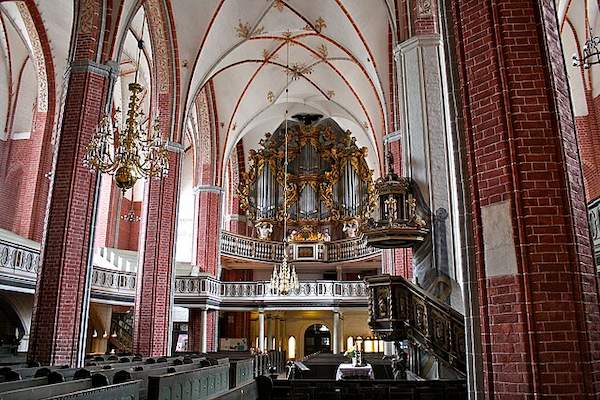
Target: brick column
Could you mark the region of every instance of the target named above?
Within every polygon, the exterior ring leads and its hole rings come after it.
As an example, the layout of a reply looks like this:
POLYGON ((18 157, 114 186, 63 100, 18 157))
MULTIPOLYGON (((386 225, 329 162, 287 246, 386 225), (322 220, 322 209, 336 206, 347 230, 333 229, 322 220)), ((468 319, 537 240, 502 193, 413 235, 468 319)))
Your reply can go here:
POLYGON ((217 329, 218 321, 218 311, 198 308, 190 308, 189 313, 188 336, 189 350, 194 352, 201 353, 217 351, 218 345, 217 329))
POLYGON ((467 226, 463 262, 467 265, 465 283, 472 298, 467 299, 467 323, 472 343, 467 343, 470 389, 486 399, 598 399, 600 395, 600 318, 598 308, 598 290, 591 255, 580 164, 565 68, 553 0, 526 1, 520 0, 447 0, 452 56, 448 73, 455 77, 457 146, 460 151, 458 164, 465 187, 463 226, 467 226))
POLYGON ((89 62, 77 62, 72 64, 64 109, 64 118, 57 146, 45 235, 43 242, 33 311, 32 328, 28 358, 46 364, 67 364, 72 366, 81 365, 85 344, 85 325, 87 321, 87 310, 89 299, 89 280, 93 226, 95 217, 95 194, 99 175, 91 173, 82 164, 85 149, 96 129, 110 85, 110 67, 89 62))
POLYGON ((194 265, 199 273, 205 273, 218 278, 220 233, 221 231, 221 219, 222 197, 223 193, 220 187, 205 185, 207 186, 198 186, 194 189, 196 201, 195 228, 195 240, 196 248, 194 265))
POLYGON ((188 327, 188 351, 199 353, 202 347, 202 316, 203 310, 199 308, 189 308, 188 327))
POLYGON ((173 303, 173 295, 172 291, 174 276, 174 248, 177 203, 178 199, 181 150, 172 146, 169 156, 170 167, 168 176, 161 180, 151 179, 147 181, 139 244, 139 257, 137 277, 134 328, 134 352, 147 356, 162 356, 168 354, 171 329, 171 311, 173 303))

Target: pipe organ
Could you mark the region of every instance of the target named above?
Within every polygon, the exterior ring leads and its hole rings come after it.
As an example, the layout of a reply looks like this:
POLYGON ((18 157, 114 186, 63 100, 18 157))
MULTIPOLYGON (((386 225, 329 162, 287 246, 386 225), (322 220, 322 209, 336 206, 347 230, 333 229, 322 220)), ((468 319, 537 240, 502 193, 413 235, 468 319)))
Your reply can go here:
POLYGON ((366 162, 367 149, 358 147, 349 130, 345 131, 332 119, 316 120, 315 116, 300 115, 293 117, 300 121, 288 121, 288 181, 287 194, 288 204, 283 205, 285 132, 283 123, 273 134, 267 133, 259 143, 260 148, 249 152, 250 165, 249 170, 242 174, 239 190, 242 206, 255 226, 270 227, 263 232, 280 232, 285 208, 287 209, 292 240, 326 240, 341 237, 344 224, 357 223, 365 219, 375 205, 372 174, 366 162))

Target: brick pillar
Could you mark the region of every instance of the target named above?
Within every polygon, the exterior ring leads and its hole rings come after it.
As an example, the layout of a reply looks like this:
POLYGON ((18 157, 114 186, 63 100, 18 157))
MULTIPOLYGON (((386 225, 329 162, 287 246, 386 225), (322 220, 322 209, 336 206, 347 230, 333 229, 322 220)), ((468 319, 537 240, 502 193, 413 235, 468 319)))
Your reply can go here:
POLYGON ((110 67, 89 62, 77 62, 72 64, 64 109, 64 119, 57 145, 45 236, 43 242, 33 311, 32 328, 28 358, 46 364, 67 364, 73 366, 81 364, 85 344, 82 326, 86 324, 89 290, 88 274, 95 207, 94 201, 98 175, 89 172, 82 162, 85 149, 94 133, 101 114, 110 84, 110 67))
POLYGON ((162 356, 168 354, 171 328, 170 321, 170 315, 173 302, 172 293, 174 274, 174 247, 177 203, 178 199, 181 152, 179 148, 171 148, 169 152, 169 161, 170 165, 169 174, 161 180, 151 179, 147 181, 139 244, 139 259, 137 277, 134 328, 134 352, 147 356, 162 356))
POLYGON ((202 309, 196 308, 189 308, 188 327, 188 351, 199 353, 201 351, 202 343, 201 345, 202 337, 202 309))
POLYGON ((217 351, 218 345, 217 331, 218 319, 218 311, 195 308, 190 308, 189 313, 188 336, 189 350, 195 352, 210 352, 217 351))
POLYGON ((194 189, 196 201, 195 228, 195 240, 196 248, 194 264, 198 272, 205 273, 218 278, 220 231, 221 233, 221 219, 222 193, 221 188, 213 186, 199 186, 194 189))
POLYGON ((598 290, 591 255, 580 164, 565 68, 553 0, 489 0, 450 0, 448 6, 452 61, 449 65, 451 76, 455 76, 455 94, 458 100, 456 115, 459 167, 465 187, 464 220, 468 227, 463 261, 467 266, 465 282, 471 296, 467 305, 467 326, 473 343, 467 343, 470 387, 472 392, 479 388, 482 399, 600 399, 600 318, 598 308, 598 290))

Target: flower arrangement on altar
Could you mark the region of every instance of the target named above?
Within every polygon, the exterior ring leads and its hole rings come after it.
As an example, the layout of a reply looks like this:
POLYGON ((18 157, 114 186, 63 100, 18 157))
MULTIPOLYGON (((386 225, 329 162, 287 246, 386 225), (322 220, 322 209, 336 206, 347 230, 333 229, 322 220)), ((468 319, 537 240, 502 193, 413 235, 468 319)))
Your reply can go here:
POLYGON ((355 346, 351 346, 345 351, 344 356, 351 358, 355 358, 357 355, 357 350, 353 347, 355 346))

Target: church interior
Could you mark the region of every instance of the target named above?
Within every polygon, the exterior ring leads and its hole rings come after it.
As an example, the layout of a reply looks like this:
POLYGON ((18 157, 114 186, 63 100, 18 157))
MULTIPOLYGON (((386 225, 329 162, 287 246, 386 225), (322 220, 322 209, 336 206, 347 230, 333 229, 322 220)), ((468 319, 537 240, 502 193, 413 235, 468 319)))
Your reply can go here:
POLYGON ((0 0, 0 399, 53 400, 363 399, 450 400, 600 399, 600 301, 598 283, 600 259, 600 2, 583 0, 0 0))

